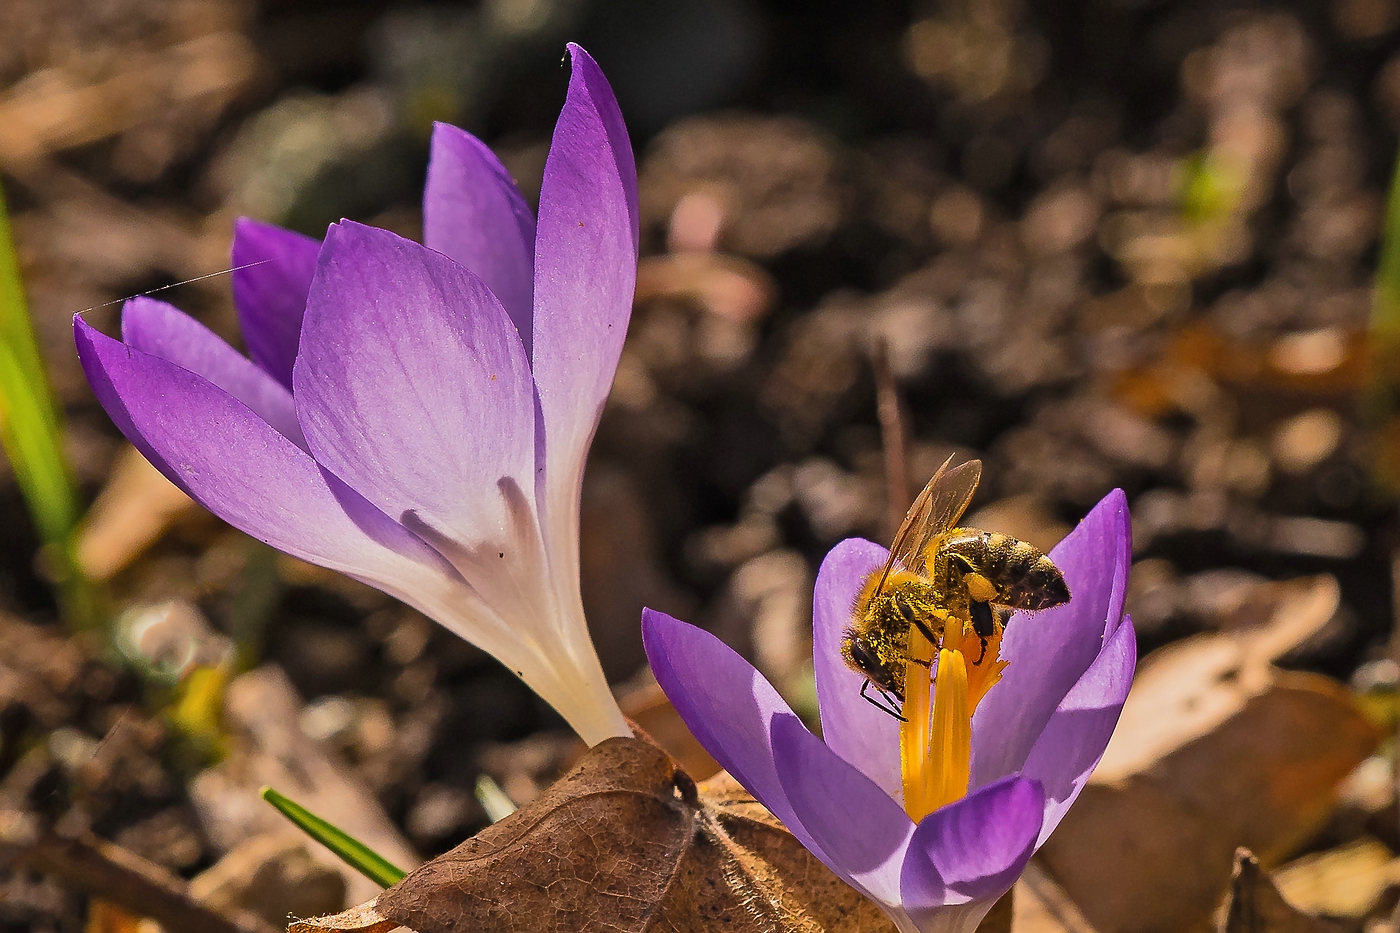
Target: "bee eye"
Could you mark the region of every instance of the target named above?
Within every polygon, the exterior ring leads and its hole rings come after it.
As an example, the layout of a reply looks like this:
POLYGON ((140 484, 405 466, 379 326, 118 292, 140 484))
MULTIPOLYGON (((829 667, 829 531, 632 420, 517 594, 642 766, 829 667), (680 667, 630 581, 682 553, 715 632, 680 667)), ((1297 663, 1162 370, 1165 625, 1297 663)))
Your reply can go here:
POLYGON ((859 641, 855 641, 850 646, 850 653, 857 665, 863 669, 869 669, 871 659, 864 647, 859 641))

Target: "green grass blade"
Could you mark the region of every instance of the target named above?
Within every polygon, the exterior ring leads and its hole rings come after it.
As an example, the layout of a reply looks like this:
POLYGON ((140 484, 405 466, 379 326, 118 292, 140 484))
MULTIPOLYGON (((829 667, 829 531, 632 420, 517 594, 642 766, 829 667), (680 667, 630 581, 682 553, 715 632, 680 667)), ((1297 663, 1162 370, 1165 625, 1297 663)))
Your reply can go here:
POLYGON ((62 428, 58 410, 45 373, 29 315, 2 193, 0 193, 0 440, 45 547, 47 563, 59 586, 60 604, 71 625, 87 628, 96 622, 96 605, 91 587, 82 574, 75 556, 75 530, 80 513, 76 490, 62 449, 62 428))
POLYGON ((1362 413, 1372 432, 1372 475, 1378 488, 1393 497, 1400 496, 1400 355, 1400 157, 1397 162, 1388 196, 1373 295, 1372 312, 1367 335, 1367 351, 1369 371, 1368 390, 1362 400, 1362 413))
POLYGON ((475 794, 488 818, 493 824, 516 812, 517 808, 515 804, 500 786, 489 775, 483 774, 478 777, 475 787, 475 794))
POLYGON ((1371 336, 1377 351, 1392 350, 1400 343, 1400 160, 1398 158, 1388 197, 1376 280, 1371 323, 1371 336))
POLYGON ((263 798, 299 828, 332 851, 342 860, 370 879, 387 888, 405 877, 406 873, 358 840, 269 787, 265 787, 259 792, 263 798))

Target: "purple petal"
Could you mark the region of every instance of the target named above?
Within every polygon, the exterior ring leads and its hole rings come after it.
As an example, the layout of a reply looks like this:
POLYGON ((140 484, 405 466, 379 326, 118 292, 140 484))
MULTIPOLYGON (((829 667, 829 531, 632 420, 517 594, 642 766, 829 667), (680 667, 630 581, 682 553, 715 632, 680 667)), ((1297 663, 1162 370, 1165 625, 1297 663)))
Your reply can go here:
POLYGON ((1129 618, 1109 638, 1103 650, 1060 704, 1027 759, 1021 775, 1040 781, 1045 793, 1045 815, 1037 846, 1042 845, 1067 812, 1102 757, 1116 725, 1131 685, 1136 663, 1136 634, 1129 618))
POLYGON ((1038 783, 1014 775, 987 786, 926 816, 918 825, 909 844, 900 884, 904 908, 922 929, 933 927, 940 914, 960 905, 985 910, 1016 881, 1034 851, 1043 808, 1043 795, 1038 783))
POLYGON ((972 787, 978 787, 1019 771, 1056 708, 1102 650, 1105 640, 1121 623, 1130 559, 1129 518, 1125 495, 1117 489, 1099 502, 1074 531, 1050 552, 1064 574, 1072 596, 1068 603, 1039 613, 1017 613, 1008 623, 1001 656, 1010 662, 1001 681, 982 701, 973 717, 972 787))
POLYGON ((419 595, 418 606, 431 596, 428 589, 441 590, 447 569, 434 552, 339 483, 335 490, 314 460, 240 401, 206 379, 170 361, 108 338, 75 316, 75 342, 84 370, 101 404, 124 434, 165 476, 216 515, 250 535, 294 556, 359 577, 401 597, 419 595))
MULTIPOLYGON (((519 336, 496 299, 476 275, 441 254, 382 230, 344 221, 329 230, 309 298, 294 379, 296 408, 313 455, 374 505, 436 547, 524 641, 559 637, 562 627, 536 520, 534 489, 535 418, 533 385, 519 336)), ((566 653, 598 668, 590 643, 564 645, 566 653)), ((567 627, 569 638, 583 639, 582 623, 567 627)))
POLYGON ((424 200, 424 244, 452 258, 476 274, 496 296, 519 331, 528 354, 532 337, 533 267, 535 220, 513 179, 492 151, 468 132, 440 122, 434 126, 424 200))
POLYGON ((382 230, 342 221, 329 231, 308 303, 301 350, 294 376, 297 412, 316 458, 391 517, 410 516, 465 547, 473 546, 513 520, 511 495, 524 495, 527 504, 532 491, 534 428, 532 387, 523 347, 498 302, 478 278, 444 256, 382 230))
POLYGON ((246 218, 236 221, 231 261, 236 268, 233 274, 233 294, 244 339, 252 360, 290 390, 304 311, 320 244, 310 237, 246 218))
POLYGON ((772 722, 772 734, 776 771, 792 809, 820 848, 814 851, 836 874, 886 908, 896 908, 900 902, 900 869, 914 825, 903 809, 889 794, 809 732, 794 715, 778 715, 772 722))
MULTIPOLYGON (((543 177, 536 240, 532 360, 542 418, 544 461, 542 492, 546 539, 557 587, 578 587, 578 513, 584 460, 615 373, 632 306, 639 239, 635 163, 613 92, 595 62, 580 47, 570 44, 573 69, 566 102, 558 120, 543 177)), ((561 599, 577 598, 561 590, 561 599)))
POLYGON ((845 663, 840 652, 845 630, 850 624, 853 606, 866 577, 882 566, 889 552, 874 543, 859 539, 848 539, 835 546, 824 559, 816 581, 813 608, 813 652, 816 684, 824 742, 846 761, 855 766, 893 798, 902 793, 898 721, 862 698, 860 692, 865 678, 845 663))
POLYGON ((643 641, 648 660, 659 685, 695 737, 717 762, 778 818, 810 851, 825 860, 821 847, 817 845, 791 807, 776 770, 771 726, 776 718, 794 715, 775 689, 750 664, 712 634, 652 609, 643 609, 642 621, 643 641))
POLYGON ((560 671, 546 651, 560 650, 558 636, 541 648, 541 639, 523 637, 518 625, 509 624, 433 549, 343 483, 244 404, 204 378, 163 358, 111 340, 75 317, 75 340, 84 369, 97 397, 119 428, 164 475, 221 519, 280 550, 352 576, 408 603, 498 658, 564 715, 591 742, 628 732, 599 671, 590 678, 581 661, 576 671, 560 671))
POLYGON ((308 449, 297 419, 292 394, 266 372, 241 355, 205 326, 167 303, 139 296, 126 302, 122 314, 122 335, 127 345, 159 357, 199 375, 245 404, 257 415, 303 450, 308 449))

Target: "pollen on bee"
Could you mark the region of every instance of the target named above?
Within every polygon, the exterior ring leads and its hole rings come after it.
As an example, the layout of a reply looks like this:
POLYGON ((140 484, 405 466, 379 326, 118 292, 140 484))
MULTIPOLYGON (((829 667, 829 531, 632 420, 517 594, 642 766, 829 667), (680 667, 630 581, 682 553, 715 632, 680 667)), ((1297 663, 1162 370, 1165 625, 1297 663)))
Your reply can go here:
POLYGON ((979 573, 973 573, 963 576, 963 582, 971 598, 976 601, 990 603, 996 600, 998 594, 996 588, 988 578, 979 573))

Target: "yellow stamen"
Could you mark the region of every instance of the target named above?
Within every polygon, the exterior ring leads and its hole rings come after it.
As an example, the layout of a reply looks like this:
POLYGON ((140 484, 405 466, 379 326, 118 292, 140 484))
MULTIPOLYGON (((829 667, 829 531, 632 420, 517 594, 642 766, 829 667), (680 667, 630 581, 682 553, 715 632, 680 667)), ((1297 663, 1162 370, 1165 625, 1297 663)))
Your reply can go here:
POLYGON ((1000 659, 1001 625, 987 641, 984 652, 981 638, 970 628, 950 619, 937 650, 937 664, 934 670, 912 659, 932 659, 936 648, 916 629, 910 630, 909 662, 906 666, 904 716, 906 721, 901 725, 901 758, 905 809, 916 822, 931 812, 966 795, 970 778, 971 717, 981 699, 998 682, 1007 662, 1000 659))
POLYGON ((931 737, 929 727, 932 714, 931 675, 930 664, 936 650, 931 642, 916 628, 911 628, 909 644, 909 661, 906 665, 904 700, 902 711, 905 720, 900 729, 902 775, 905 809, 916 822, 933 809, 927 804, 932 795, 932 769, 928 768, 931 737))
POLYGON ((969 701, 967 664, 961 651, 942 649, 939 654, 932 715, 930 755, 928 761, 931 789, 928 802, 928 812, 964 797, 967 793, 970 776, 971 730, 971 709, 969 701))
POLYGON ((984 652, 981 638, 969 627, 960 627, 956 623, 948 625, 941 647, 961 652, 968 663, 969 707, 974 712, 982 698, 997 683, 1008 662, 1000 658, 1000 647, 1003 635, 1003 628, 998 622, 994 634, 987 638, 984 652))

